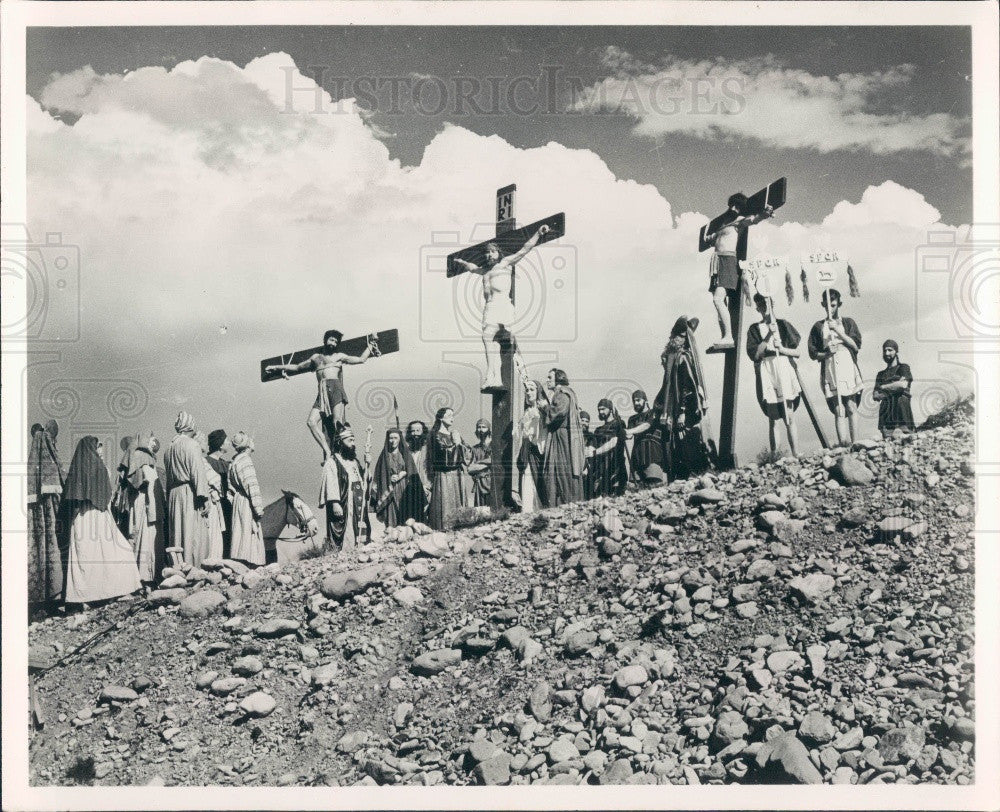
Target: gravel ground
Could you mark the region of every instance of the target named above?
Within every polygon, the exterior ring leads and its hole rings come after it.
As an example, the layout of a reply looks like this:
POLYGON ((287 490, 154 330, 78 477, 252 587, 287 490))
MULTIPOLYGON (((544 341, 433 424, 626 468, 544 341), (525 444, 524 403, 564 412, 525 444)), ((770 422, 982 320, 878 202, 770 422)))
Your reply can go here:
POLYGON ((853 449, 747 468, 445 534, 411 527, 398 542, 365 549, 351 560, 325 558, 253 570, 221 559, 171 576, 155 594, 33 624, 28 637, 35 663, 53 662, 113 623, 118 626, 60 664, 32 677, 46 724, 30 733, 31 782, 36 785, 246 785, 633 783, 969 783, 974 781, 974 472, 971 404, 965 402, 912 436, 862 442, 853 449))

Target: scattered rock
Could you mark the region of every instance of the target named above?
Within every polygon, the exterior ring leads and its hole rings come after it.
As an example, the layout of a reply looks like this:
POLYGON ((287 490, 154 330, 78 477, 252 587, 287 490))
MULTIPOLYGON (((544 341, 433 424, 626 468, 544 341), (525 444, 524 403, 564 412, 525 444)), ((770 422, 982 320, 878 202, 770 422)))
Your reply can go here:
POLYGON ((220 609, 226 602, 225 596, 215 590, 203 589, 193 593, 180 601, 180 614, 186 617, 204 617, 220 609))

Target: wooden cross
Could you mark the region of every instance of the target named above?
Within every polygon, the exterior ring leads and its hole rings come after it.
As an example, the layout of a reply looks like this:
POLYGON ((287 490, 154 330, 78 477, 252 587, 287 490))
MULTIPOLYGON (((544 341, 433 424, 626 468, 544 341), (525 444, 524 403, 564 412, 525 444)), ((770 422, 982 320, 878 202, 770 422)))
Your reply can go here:
MULTIPOLYGON (((299 374, 301 372, 288 372, 283 375, 281 371, 266 372, 266 367, 279 365, 300 364, 308 359, 313 355, 324 351, 324 346, 320 346, 302 350, 285 355, 265 359, 260 362, 260 377, 261 383, 299 374)), ((397 329, 379 331, 376 335, 375 348, 372 353, 372 357, 393 353, 399 351, 399 338, 397 329)), ((347 355, 356 356, 364 352, 370 342, 368 335, 340 341, 337 346, 336 351, 347 355)))
MULTIPOLYGON (((502 391, 492 391, 492 428, 491 451, 492 468, 491 507, 495 510, 514 507, 513 493, 516 489, 515 462, 520 442, 520 419, 523 406, 523 383, 515 362, 517 350, 516 340, 509 330, 511 325, 504 325, 506 329, 498 333, 496 340, 500 345, 500 364, 502 391)), ((536 246, 560 237, 565 234, 565 213, 560 213, 520 228, 516 226, 515 207, 516 183, 496 190, 496 237, 451 254, 447 257, 447 277, 454 277, 466 270, 454 260, 461 259, 484 268, 486 260, 486 245, 494 242, 505 256, 515 253, 545 224, 550 230, 540 237, 536 246)), ((510 297, 514 304, 516 274, 512 273, 510 297)))
MULTIPOLYGON (((718 447, 720 468, 737 467, 735 448, 737 397, 739 381, 739 364, 743 349, 742 317, 743 313, 741 286, 730 294, 728 304, 732 328, 733 347, 725 350, 723 393, 718 447)), ((742 215, 747 216, 763 213, 766 205, 775 210, 786 202, 786 178, 782 177, 750 197, 742 215)), ((713 243, 706 241, 706 235, 714 233, 737 217, 733 211, 727 210, 701 229, 699 236, 699 251, 703 252, 713 247, 713 243)), ((747 257, 748 229, 742 229, 739 235, 737 246, 737 261, 745 261, 747 257)))

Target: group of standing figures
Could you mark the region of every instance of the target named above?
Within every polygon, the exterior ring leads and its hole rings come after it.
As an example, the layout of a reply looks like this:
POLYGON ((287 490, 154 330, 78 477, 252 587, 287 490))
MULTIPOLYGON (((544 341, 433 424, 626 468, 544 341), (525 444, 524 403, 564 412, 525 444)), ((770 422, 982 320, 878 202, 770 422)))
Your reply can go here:
POLYGON ((105 462, 105 447, 96 436, 84 436, 78 443, 68 470, 64 473, 57 446, 58 426, 54 420, 32 426, 28 466, 29 606, 50 607, 60 600, 69 604, 89 604, 126 595, 158 580, 166 563, 199 566, 205 559, 228 557, 256 565, 266 563, 260 519, 264 505, 251 455, 255 446, 246 432, 236 432, 231 441, 235 454, 229 461, 224 455, 228 437, 221 428, 208 435, 196 431, 191 415, 181 411, 175 424, 175 435, 159 463, 160 441, 151 433, 123 439, 122 455, 114 480, 105 462))

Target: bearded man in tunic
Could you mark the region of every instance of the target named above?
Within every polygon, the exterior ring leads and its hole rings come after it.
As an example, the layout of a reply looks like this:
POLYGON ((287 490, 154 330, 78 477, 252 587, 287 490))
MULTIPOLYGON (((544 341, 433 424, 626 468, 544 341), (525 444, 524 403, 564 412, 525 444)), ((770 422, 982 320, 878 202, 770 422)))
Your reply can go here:
MULTIPOLYGON (((427 444, 429 428, 422 420, 415 420, 408 423, 405 439, 412 457, 424 491, 424 512, 429 501, 431 492, 431 481, 427 453, 427 444)), ((422 521, 424 513, 422 513, 417 519, 422 521)))
POLYGON ((549 227, 543 225, 518 251, 506 257, 494 241, 486 245, 486 259, 483 267, 459 258, 453 261, 465 270, 482 275, 484 303, 481 335, 486 357, 486 370, 485 381, 481 390, 484 394, 503 390, 500 363, 500 347, 496 340, 502 329, 510 333, 515 319, 515 313, 511 295, 514 266, 534 248, 540 238, 549 232, 549 227))
POLYGON ((355 551, 363 522, 364 504, 364 467, 357 454, 354 432, 348 423, 339 431, 335 450, 327 459, 324 465, 318 506, 325 509, 328 543, 338 552, 350 554, 355 551))
POLYGON ((488 420, 481 418, 476 422, 475 433, 478 442, 470 448, 467 466, 467 470, 472 482, 472 505, 477 507, 490 505, 491 499, 492 476, 491 465, 491 426, 488 420))
POLYGON ((374 349, 375 335, 369 335, 368 346, 360 356, 351 356, 336 350, 344 335, 340 330, 330 329, 324 334, 322 351, 314 354, 299 364, 268 365, 265 369, 266 373, 281 372, 285 378, 290 373, 315 371, 318 384, 318 394, 307 418, 307 425, 316 441, 322 448, 324 465, 331 454, 332 440, 345 424, 346 406, 348 402, 343 381, 343 365, 363 364, 371 355, 374 349))

